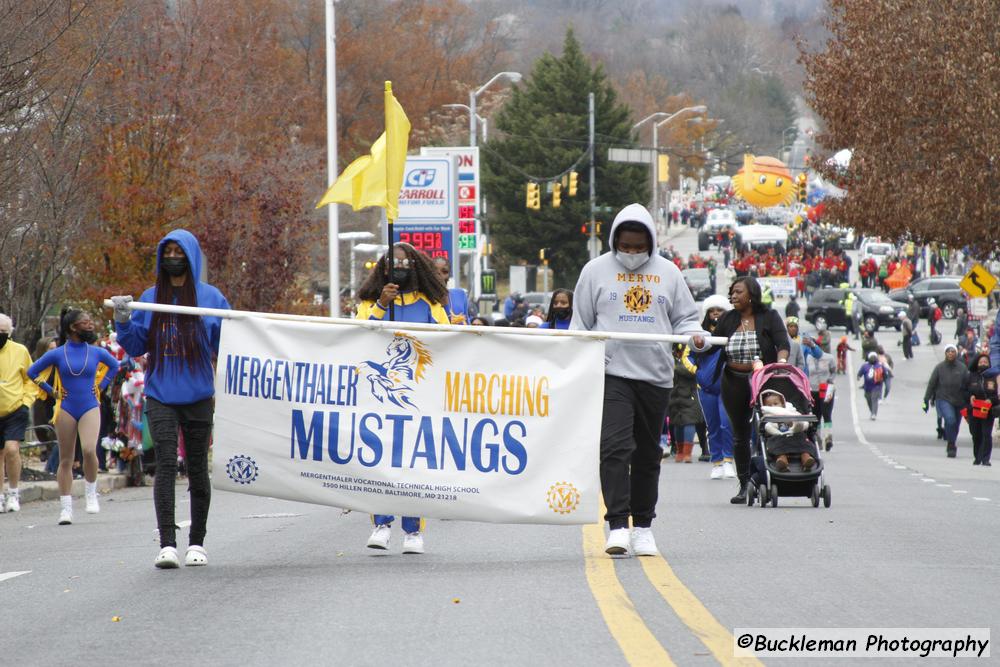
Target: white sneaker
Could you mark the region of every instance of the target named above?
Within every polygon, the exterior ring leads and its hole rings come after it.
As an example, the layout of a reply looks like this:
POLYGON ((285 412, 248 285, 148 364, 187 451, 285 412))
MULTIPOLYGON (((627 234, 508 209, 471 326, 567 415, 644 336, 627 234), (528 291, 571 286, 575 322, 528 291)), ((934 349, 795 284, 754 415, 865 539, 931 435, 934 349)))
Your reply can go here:
POLYGON ((628 555, 631 545, 630 532, 629 528, 611 529, 606 545, 606 553, 610 555, 628 555))
POLYGON ((16 512, 20 511, 19 494, 13 493, 7 493, 6 499, 5 508, 7 512, 16 512))
POLYGON ((714 480, 718 479, 722 479, 724 475, 724 466, 721 464, 713 465, 712 470, 710 474, 710 479, 714 480))
POLYGON ((737 477, 736 471, 733 463, 729 461, 724 461, 722 466, 723 468, 723 477, 727 479, 731 479, 737 477))
POLYGON ((645 527, 636 527, 632 529, 631 541, 632 553, 637 556, 655 556, 659 554, 651 528, 645 527))
POLYGON ((186 551, 185 562, 185 566, 203 566, 208 564, 207 553, 203 546, 197 545, 190 545, 186 551))
POLYGON ((372 549, 387 550, 390 542, 391 530, 389 525, 377 525, 373 531, 367 542, 367 547, 372 549))
POLYGON ((179 567, 179 556, 178 558, 177 548, 168 546, 161 549, 154 562, 155 567, 159 569, 175 569, 179 567))
POLYGON ((0 493, 0 513, 4 513, 7 511, 6 508, 6 504, 5 500, 4 495, 3 493, 0 493))
POLYGON ((62 508, 60 514, 58 524, 61 525, 68 525, 72 524, 73 520, 73 514, 72 509, 62 508))
POLYGON ((404 534, 402 553, 405 554, 423 554, 425 550, 422 533, 418 532, 404 534))
POLYGON ((86 495, 86 506, 85 511, 91 514, 95 514, 100 512, 98 497, 96 493, 92 495, 86 495))

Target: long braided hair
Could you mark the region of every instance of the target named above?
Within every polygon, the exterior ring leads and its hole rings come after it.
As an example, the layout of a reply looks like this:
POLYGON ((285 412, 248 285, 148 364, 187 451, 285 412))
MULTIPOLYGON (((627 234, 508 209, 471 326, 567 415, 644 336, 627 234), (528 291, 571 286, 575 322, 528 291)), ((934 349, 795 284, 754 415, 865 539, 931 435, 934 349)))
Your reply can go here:
MULTIPOLYGON (((399 286, 401 292, 418 291, 433 302, 444 305, 448 300, 448 292, 441 280, 431 260, 426 254, 407 243, 400 242, 395 244, 393 248, 401 248, 409 261, 411 272, 407 283, 399 286)), ((387 261, 394 255, 391 250, 379 259, 369 275, 358 290, 358 299, 374 301, 379 298, 385 285, 390 281, 387 270, 387 261)))
MULTIPOLYGON (((207 339, 207 333, 200 316, 153 312, 147 340, 148 364, 147 373, 150 377, 163 362, 165 356, 175 356, 180 358, 192 373, 211 373, 211 366, 205 354, 207 339)), ((196 288, 189 261, 185 283, 177 288, 171 284, 170 276, 161 265, 157 278, 155 289, 155 303, 162 304, 196 307, 198 305, 196 288)))

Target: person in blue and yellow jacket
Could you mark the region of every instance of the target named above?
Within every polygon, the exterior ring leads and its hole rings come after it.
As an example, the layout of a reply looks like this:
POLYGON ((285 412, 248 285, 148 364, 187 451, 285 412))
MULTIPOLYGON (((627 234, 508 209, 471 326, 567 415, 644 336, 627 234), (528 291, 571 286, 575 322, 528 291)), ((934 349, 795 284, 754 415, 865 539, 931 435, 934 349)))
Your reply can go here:
MULTIPOLYGON (((355 319, 362 319, 449 325, 451 321, 445 307, 449 294, 430 258, 407 243, 396 243, 393 248, 393 260, 391 279, 387 265, 387 255, 380 258, 357 294, 361 299, 355 319)), ((403 553, 416 554, 425 552, 420 517, 402 517, 403 553)), ((369 549, 388 550, 391 532, 392 515, 373 515, 375 527, 367 543, 369 549)))
POLYGON ((358 307, 356 319, 390 320, 389 313, 390 304, 394 305, 392 321, 416 323, 451 324, 445 305, 448 301, 448 290, 441 281, 430 259, 408 243, 396 243, 393 248, 393 263, 391 281, 386 266, 387 258, 383 255, 359 289, 358 296, 361 301, 358 307))

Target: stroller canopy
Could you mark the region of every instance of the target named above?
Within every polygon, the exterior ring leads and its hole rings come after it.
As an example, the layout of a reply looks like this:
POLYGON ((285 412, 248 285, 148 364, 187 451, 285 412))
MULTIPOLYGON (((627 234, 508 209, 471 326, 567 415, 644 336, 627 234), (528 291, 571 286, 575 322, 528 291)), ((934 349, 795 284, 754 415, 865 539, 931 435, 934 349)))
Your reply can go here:
POLYGON ((803 371, 794 365, 788 364, 776 363, 765 366, 760 372, 751 375, 751 404, 756 404, 763 390, 770 390, 780 392, 800 413, 807 414, 812 412, 813 406, 811 390, 809 380, 803 371))

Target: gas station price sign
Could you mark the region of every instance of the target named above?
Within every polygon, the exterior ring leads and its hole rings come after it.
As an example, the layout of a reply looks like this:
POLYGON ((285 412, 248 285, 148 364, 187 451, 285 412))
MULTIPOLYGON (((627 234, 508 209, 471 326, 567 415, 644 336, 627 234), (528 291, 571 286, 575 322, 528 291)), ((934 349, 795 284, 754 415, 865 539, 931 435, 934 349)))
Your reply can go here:
POLYGON ((455 238, 454 234, 455 226, 451 223, 433 223, 395 222, 394 227, 394 237, 393 242, 404 242, 423 252, 433 259, 444 256, 454 268, 455 260, 453 255, 455 238))

